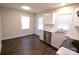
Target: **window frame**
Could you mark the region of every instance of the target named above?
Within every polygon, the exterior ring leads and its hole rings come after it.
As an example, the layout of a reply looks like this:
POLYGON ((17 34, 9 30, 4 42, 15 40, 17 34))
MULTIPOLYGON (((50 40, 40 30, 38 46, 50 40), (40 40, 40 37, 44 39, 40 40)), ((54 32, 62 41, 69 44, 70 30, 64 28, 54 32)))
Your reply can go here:
POLYGON ((69 31, 70 28, 72 23, 72 13, 59 13, 58 15, 57 13, 57 28, 58 30, 62 30, 69 31), (59 29, 58 26, 59 18, 58 17, 61 16, 63 16, 61 15, 68 16, 69 14, 70 18, 70 19, 68 23, 69 23, 68 26, 69 24, 68 29, 69 30, 63 29, 59 29))

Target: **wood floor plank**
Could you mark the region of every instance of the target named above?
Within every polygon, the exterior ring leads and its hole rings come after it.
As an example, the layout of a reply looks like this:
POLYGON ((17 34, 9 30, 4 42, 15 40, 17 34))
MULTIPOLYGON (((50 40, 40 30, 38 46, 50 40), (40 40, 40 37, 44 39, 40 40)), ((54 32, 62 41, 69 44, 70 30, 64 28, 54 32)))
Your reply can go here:
POLYGON ((30 36, 26 36, 12 39, 4 40, 2 42, 2 49, 1 54, 4 55, 55 55, 55 54, 57 50, 57 49, 41 41, 40 40, 38 36, 34 35, 28 35, 30 36))

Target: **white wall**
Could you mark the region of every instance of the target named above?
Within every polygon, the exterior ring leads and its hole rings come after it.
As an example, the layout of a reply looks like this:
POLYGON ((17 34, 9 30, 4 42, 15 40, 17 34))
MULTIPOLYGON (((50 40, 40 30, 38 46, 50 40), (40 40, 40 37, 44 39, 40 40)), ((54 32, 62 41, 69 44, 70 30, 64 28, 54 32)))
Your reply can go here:
POLYGON ((35 32, 34 28, 34 24, 35 18, 34 20, 35 15, 32 13, 28 13, 18 10, 6 8, 0 8, 0 11, 3 13, 1 15, 2 19, 3 33, 3 37, 4 39, 8 39, 18 37, 27 35, 32 34, 36 33, 35 32), (30 29, 24 30, 21 29, 21 16, 30 16, 31 18, 30 25, 30 29))

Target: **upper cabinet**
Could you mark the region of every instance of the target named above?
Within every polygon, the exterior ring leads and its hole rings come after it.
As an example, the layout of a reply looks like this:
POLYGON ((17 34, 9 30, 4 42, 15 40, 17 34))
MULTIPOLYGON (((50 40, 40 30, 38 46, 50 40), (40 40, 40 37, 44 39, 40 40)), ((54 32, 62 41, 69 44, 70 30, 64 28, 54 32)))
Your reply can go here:
POLYGON ((74 11, 74 16, 73 20, 75 21, 73 21, 74 25, 75 26, 79 27, 79 8, 76 8, 74 11))
POLYGON ((44 24, 54 24, 54 19, 52 19, 56 17, 54 17, 54 13, 46 13, 48 14, 44 14, 44 24))
POLYGON ((48 14, 44 14, 44 24, 52 24, 52 13, 46 13, 48 14))

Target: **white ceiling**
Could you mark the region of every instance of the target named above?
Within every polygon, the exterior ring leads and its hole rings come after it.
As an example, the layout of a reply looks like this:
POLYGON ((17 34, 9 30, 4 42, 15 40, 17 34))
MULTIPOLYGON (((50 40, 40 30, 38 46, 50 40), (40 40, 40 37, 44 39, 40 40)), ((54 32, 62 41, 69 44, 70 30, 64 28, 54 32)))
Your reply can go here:
POLYGON ((31 7, 31 11, 30 9, 29 12, 37 13, 38 12, 50 9, 57 8, 61 6, 60 3, 0 3, 0 6, 11 8, 22 10, 21 7, 22 6, 24 5, 25 7, 25 5, 31 7))

